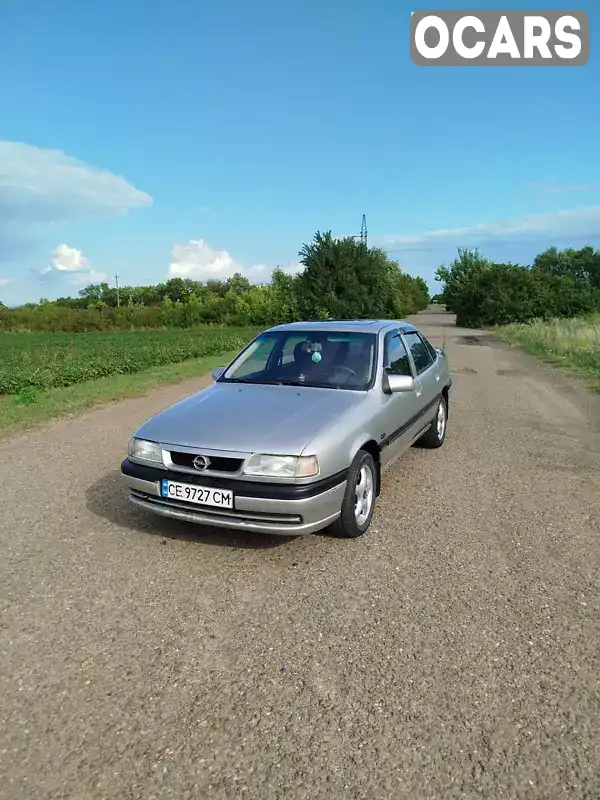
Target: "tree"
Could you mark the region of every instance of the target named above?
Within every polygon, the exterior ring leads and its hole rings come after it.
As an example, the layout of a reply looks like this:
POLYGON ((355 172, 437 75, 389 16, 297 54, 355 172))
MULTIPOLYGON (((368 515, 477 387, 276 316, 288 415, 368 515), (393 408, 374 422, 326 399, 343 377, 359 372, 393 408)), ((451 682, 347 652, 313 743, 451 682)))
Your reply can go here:
POLYGON ((164 296, 169 297, 172 302, 185 302, 189 299, 190 291, 183 278, 175 277, 166 281, 165 286, 165 291, 164 296))
POLYGON ((425 281, 422 277, 418 276, 413 279, 420 292, 424 297, 426 301, 425 305, 428 305, 430 301, 429 289, 425 281))
POLYGON ((369 247, 351 237, 335 239, 330 232, 325 233, 317 232, 310 244, 304 244, 299 253, 300 261, 306 268, 296 278, 298 308, 304 319, 397 318, 404 313, 413 313, 417 295, 414 279, 404 274, 397 263, 390 260, 383 250, 369 247))
POLYGON ((546 274, 562 277, 567 276, 596 288, 600 288, 600 251, 589 246, 577 250, 570 247, 559 252, 556 247, 551 247, 534 258, 533 269, 546 274))
POLYGON ((535 290, 529 271, 525 267, 509 264, 493 264, 487 263, 486 269, 474 272, 460 284, 460 293, 453 294, 452 309, 456 314, 456 325, 463 327, 487 327, 491 325, 525 321, 535 316, 537 309, 535 290))
POLYGON ((478 249, 464 249, 458 248, 458 257, 447 267, 443 265, 436 270, 435 279, 443 284, 443 301, 449 311, 456 312, 456 305, 465 286, 478 274, 489 268, 490 263, 479 253, 478 249))
POLYGON ((425 282, 421 277, 414 278, 401 270, 398 264, 395 264, 396 268, 393 277, 395 288, 395 316, 402 317, 415 313, 426 308, 429 303, 429 292, 425 282))
POLYGON ((297 276, 286 273, 278 266, 272 273, 270 285, 264 288, 269 289, 271 316, 275 324, 280 324, 286 322, 299 321, 302 317, 299 300, 299 285, 297 276))
POLYGON ((214 295, 218 297, 224 297, 229 289, 227 282, 216 279, 210 279, 205 283, 205 288, 207 292, 214 295))
POLYGON ((85 299, 88 303, 104 299, 105 295, 111 290, 107 282, 103 282, 99 284, 90 284, 79 291, 80 297, 85 299))
POLYGON ((455 301, 456 322, 459 326, 476 328, 513 323, 523 323, 536 318, 545 320, 561 317, 571 317, 589 313, 600 306, 600 292, 581 281, 576 280, 570 275, 552 275, 520 265, 490 263, 486 269, 473 275, 468 283, 463 284, 460 296, 455 301))
POLYGON ((249 290, 250 286, 249 280, 239 272, 228 278, 226 282, 229 290, 231 292, 236 296, 240 296, 249 290))

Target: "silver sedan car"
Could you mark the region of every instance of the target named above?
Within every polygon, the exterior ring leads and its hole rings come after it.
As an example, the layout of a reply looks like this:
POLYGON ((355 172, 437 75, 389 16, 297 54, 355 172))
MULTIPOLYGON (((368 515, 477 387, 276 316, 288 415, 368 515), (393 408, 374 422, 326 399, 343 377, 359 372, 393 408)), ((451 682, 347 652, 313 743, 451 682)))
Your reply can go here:
POLYGON ((416 441, 428 448, 439 448, 445 440, 452 381, 445 352, 435 347, 413 326, 402 321, 360 320, 354 321, 299 322, 270 328, 251 341, 228 366, 213 370, 213 385, 180 401, 149 419, 135 432, 121 470, 131 501, 139 507, 174 519, 253 532, 295 536, 329 527, 342 537, 358 537, 368 530, 381 486, 381 473, 416 441))

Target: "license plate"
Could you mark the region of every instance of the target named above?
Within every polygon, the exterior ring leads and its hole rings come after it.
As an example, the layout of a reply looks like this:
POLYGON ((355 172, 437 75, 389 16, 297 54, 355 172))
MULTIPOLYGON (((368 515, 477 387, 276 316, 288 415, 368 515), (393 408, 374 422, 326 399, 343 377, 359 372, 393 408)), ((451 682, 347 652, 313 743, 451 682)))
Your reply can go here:
POLYGON ((161 482, 161 496, 170 499, 194 503, 200 505, 204 505, 231 509, 234 505, 234 496, 232 490, 226 490, 181 483, 163 479, 161 482))

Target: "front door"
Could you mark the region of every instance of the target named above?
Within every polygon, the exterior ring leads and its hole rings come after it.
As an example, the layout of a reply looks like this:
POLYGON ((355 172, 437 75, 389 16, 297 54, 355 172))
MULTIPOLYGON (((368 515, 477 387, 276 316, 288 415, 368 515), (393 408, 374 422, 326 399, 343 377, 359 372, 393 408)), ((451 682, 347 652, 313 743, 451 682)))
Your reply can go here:
POLYGON ((414 364, 416 376, 420 383, 421 389, 420 405, 422 413, 421 427, 425 427, 435 414, 442 390, 439 357, 435 351, 424 339, 418 331, 404 333, 403 338, 410 353, 414 364))
POLYGON ((415 378, 415 391, 403 392, 383 395, 381 415, 382 419, 381 463, 383 468, 410 446, 414 438, 421 404, 422 382, 416 377, 405 345, 399 330, 392 330, 387 333, 384 342, 383 364, 384 370, 388 375, 407 375, 415 378))

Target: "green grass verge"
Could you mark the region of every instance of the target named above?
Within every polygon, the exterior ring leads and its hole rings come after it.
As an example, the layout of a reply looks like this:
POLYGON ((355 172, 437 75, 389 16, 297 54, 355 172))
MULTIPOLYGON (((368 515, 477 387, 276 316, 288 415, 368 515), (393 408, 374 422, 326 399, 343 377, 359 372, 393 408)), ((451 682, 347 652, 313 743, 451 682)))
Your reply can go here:
POLYGON ((225 354, 158 366, 133 374, 112 375, 65 387, 58 387, 45 390, 26 389, 19 394, 0 397, 0 435, 4 435, 53 418, 81 411, 99 404, 131 397, 144 395, 156 385, 173 384, 200 377, 209 372, 215 367, 227 364, 238 351, 233 351, 225 354))
POLYGON ((600 392, 600 314, 588 318, 560 319, 545 322, 539 321, 523 324, 513 324, 494 328, 492 332, 501 339, 518 345, 526 352, 565 371, 583 378, 592 389, 600 392))

